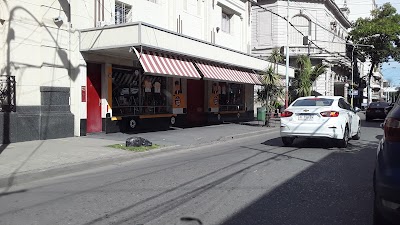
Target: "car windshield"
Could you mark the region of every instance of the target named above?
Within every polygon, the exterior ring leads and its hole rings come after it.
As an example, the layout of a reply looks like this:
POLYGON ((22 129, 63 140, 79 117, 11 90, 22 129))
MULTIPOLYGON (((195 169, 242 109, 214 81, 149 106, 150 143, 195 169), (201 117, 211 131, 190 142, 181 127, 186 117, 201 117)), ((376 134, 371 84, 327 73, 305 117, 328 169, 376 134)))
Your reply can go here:
POLYGON ((374 102, 376 103, 371 103, 369 106, 369 108, 381 108, 388 107, 389 105, 388 103, 384 102, 374 102))
POLYGON ((310 99, 301 99, 296 101, 293 105, 294 106, 331 106, 334 100, 333 99, 319 98, 312 98, 310 99))

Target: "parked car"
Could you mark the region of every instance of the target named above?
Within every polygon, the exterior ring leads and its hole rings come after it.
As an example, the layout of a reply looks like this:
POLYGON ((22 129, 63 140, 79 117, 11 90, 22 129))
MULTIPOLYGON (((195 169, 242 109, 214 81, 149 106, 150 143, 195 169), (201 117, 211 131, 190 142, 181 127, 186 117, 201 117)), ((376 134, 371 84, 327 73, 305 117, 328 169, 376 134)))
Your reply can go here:
POLYGON ((313 138, 328 138, 336 140, 339 147, 346 148, 350 138, 356 139, 360 139, 360 118, 355 110, 347 103, 343 97, 337 96, 323 96, 319 97, 304 97, 296 99, 281 115, 281 125, 280 132, 283 144, 286 146, 290 146, 296 138, 300 137, 313 138))
POLYGON ((383 124, 384 134, 378 146, 373 182, 374 190, 374 224, 378 225, 383 224, 400 224, 400 110, 399 101, 393 105, 393 109, 388 114, 383 124))
POLYGON ((386 117, 385 108, 389 106, 389 103, 385 102, 372 102, 368 107, 366 110, 366 121, 370 121, 374 119, 385 119, 386 117))

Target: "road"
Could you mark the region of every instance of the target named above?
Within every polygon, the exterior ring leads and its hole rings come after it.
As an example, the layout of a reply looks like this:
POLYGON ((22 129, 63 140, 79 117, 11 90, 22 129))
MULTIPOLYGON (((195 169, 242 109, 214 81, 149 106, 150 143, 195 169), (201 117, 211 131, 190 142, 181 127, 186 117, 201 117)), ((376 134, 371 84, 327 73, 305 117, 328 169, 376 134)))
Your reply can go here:
POLYGON ((201 219, 204 224, 244 224, 248 225, 263 224, 305 224, 331 225, 338 224, 367 225, 372 223, 372 175, 377 143, 382 133, 378 122, 363 123, 362 138, 358 141, 351 141, 350 147, 346 150, 335 148, 327 141, 297 140, 294 147, 282 147, 278 132, 255 136, 172 153, 145 158, 70 175, 13 187, 0 195, 0 224, 41 224, 86 224, 150 224, 180 224, 179 217, 193 217, 201 219))

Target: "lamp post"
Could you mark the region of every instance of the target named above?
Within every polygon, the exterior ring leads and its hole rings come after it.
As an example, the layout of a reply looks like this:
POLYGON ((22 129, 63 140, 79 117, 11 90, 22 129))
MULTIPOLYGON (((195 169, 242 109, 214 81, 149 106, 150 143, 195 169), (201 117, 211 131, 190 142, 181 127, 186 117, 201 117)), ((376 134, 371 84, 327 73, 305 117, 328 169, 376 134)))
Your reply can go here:
MULTIPOLYGON (((347 45, 351 45, 353 46, 351 56, 351 106, 354 107, 354 51, 356 47, 360 46, 365 47, 369 47, 374 48, 374 45, 370 45, 358 44, 358 43, 360 40, 355 43, 356 44, 350 43, 346 43, 347 45)), ((367 37, 372 37, 376 35, 371 35, 373 36, 369 36, 367 37)))
POLYGON ((290 0, 287 0, 287 35, 286 52, 286 79, 285 104, 285 108, 289 107, 288 106, 289 98, 289 4, 290 0))

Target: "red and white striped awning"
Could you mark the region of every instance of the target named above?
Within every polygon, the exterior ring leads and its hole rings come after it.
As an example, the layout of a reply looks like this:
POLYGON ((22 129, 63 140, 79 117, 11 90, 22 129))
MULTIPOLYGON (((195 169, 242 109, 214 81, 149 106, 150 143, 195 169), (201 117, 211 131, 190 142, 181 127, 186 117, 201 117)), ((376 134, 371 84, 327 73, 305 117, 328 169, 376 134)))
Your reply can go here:
POLYGON ((258 74, 250 72, 251 73, 249 73, 253 80, 254 80, 254 84, 258 85, 262 85, 262 77, 258 74))
POLYGON ((210 64, 202 62, 199 62, 195 61, 195 63, 203 75, 204 79, 211 80, 224 81, 228 81, 238 83, 242 83, 255 84, 255 82, 252 77, 248 72, 237 69, 230 68, 226 66, 220 65, 210 64))
POLYGON ((186 58, 167 54, 162 53, 154 51, 144 50, 140 53, 134 48, 133 48, 140 62, 143 67, 145 73, 148 73, 162 75, 179 76, 191 79, 200 79, 201 77, 194 65, 192 61, 186 58))

